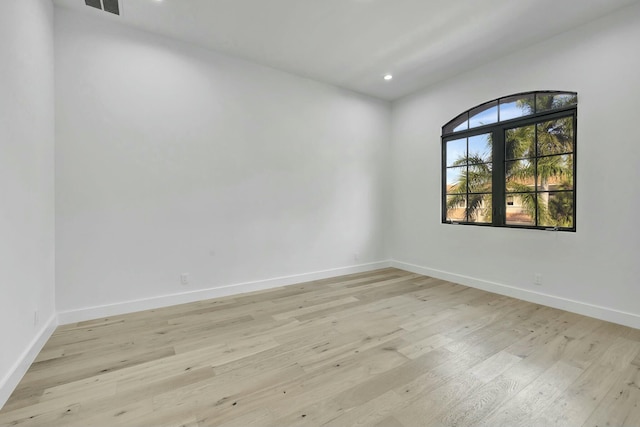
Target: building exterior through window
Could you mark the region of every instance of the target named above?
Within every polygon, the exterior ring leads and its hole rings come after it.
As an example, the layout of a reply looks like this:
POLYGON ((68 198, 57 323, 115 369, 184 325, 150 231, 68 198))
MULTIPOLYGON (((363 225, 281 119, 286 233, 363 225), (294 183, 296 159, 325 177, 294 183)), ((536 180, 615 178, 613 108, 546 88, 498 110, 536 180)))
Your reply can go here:
POLYGON ((577 94, 572 92, 541 91, 512 95, 488 102, 464 112, 442 127, 442 221, 446 223, 575 231, 575 203, 577 94))

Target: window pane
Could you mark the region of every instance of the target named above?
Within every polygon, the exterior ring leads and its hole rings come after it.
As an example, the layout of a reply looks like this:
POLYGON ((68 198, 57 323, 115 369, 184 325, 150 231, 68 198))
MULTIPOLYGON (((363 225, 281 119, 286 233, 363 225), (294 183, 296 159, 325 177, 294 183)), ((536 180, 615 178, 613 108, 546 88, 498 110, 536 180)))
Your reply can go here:
POLYGON ((533 94, 528 96, 518 97, 519 96, 504 98, 500 101, 499 111, 500 109, 500 121, 503 121, 534 114, 534 98, 533 94))
POLYGON ((493 101, 495 102, 488 103, 478 107, 470 111, 469 118, 469 128, 473 128, 489 124, 496 123, 498 120, 498 112, 497 101, 493 101))
POLYGON ((468 129, 468 112, 465 112, 444 126, 443 131, 445 134, 462 130, 468 129))
POLYGON ((574 131, 573 126, 573 117, 566 117, 560 119, 542 122, 537 125, 538 129, 538 156, 554 154, 568 153, 573 152, 574 131))
POLYGON ((453 132, 457 132, 463 130, 467 130, 468 128, 468 120, 465 120, 465 121, 456 126, 453 130, 453 132))
POLYGON ((538 93, 536 99, 536 112, 540 112, 572 106, 577 104, 577 95, 573 94, 563 93, 548 93, 550 94, 538 93))
POLYGON ((468 148, 469 152, 469 163, 491 162, 492 158, 492 144, 491 133, 486 133, 488 134, 483 134, 474 136, 469 138, 469 144, 468 148))
POLYGON ((490 193, 492 190, 492 174, 493 172, 492 163, 484 163, 480 164, 470 164, 468 168, 468 189, 469 193, 490 193))
POLYGON ((467 148, 467 138, 462 139, 454 140, 446 142, 446 150, 447 166, 453 166, 455 162, 458 165, 462 164, 466 164, 467 148))
POLYGON ((568 192, 556 192, 546 193, 548 192, 539 193, 539 202, 538 225, 548 227, 573 227, 574 207, 574 193, 570 191, 568 192))
POLYGON ((535 214, 535 193, 523 193, 519 194, 508 195, 506 198, 506 205, 505 209, 506 217, 506 225, 521 225, 534 226, 535 224, 534 218, 535 214))
POLYGON ((446 210, 447 213, 446 218, 449 221, 457 221, 459 222, 466 221, 466 194, 460 194, 462 195, 446 196, 447 203, 446 210))
POLYGON ((492 219, 491 215, 492 213, 492 200, 490 194, 469 194, 468 199, 468 208, 467 212, 468 218, 467 217, 468 222, 481 223, 491 223, 492 219))
POLYGON ((452 168, 447 168, 447 194, 460 193, 466 193, 467 189, 466 174, 466 167, 456 167, 452 168))
POLYGON ((508 193, 515 192, 526 192, 535 190, 534 177, 535 179, 534 166, 534 162, 527 160, 518 160, 514 161, 509 161, 505 162, 506 186, 506 190, 508 193))
POLYGON ((510 159, 527 158, 535 157, 535 128, 534 124, 529 126, 519 127, 505 130, 505 159, 510 160, 510 159))
POLYGON ((461 114, 443 126, 443 166, 445 175, 443 217, 452 222, 489 225, 495 225, 544 229, 555 226, 564 231, 573 231, 575 226, 575 187, 576 115, 577 95, 571 92, 541 91, 516 94, 484 103, 461 114), (493 208, 497 209, 497 218, 492 218, 493 208), (491 206, 498 200, 505 206, 491 206), (494 174, 498 181, 493 183, 494 174))
POLYGON ((573 190, 574 186, 573 171, 573 155, 561 155, 559 156, 552 156, 539 158, 537 164, 537 171, 538 179, 537 186, 539 191, 560 190, 573 190))

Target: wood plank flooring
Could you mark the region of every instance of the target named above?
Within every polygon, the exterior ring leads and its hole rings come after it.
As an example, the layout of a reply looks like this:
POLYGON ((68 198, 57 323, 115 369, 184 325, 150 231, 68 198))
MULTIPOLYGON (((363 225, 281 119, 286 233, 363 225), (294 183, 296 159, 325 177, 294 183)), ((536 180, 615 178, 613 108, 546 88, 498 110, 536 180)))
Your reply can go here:
POLYGON ((62 326, 54 333, 0 413, 0 425, 5 426, 354 426, 640 426, 640 331, 586 317, 391 268, 275 289, 62 326))

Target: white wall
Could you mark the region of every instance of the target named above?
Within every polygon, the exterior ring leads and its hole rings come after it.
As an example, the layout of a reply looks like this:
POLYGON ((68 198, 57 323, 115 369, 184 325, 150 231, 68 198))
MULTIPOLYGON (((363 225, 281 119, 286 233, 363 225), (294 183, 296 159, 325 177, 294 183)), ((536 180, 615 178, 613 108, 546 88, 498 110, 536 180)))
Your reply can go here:
POLYGON ((10 0, 3 2, 0 17, 0 408, 24 373, 54 324, 54 81, 53 34, 53 8, 50 0, 10 0), (38 310, 38 321, 34 322, 34 313, 38 310))
POLYGON ((392 113, 393 165, 393 240, 390 251, 399 266, 477 286, 630 324, 640 327, 640 229, 637 222, 640 209, 640 180, 638 130, 640 92, 638 42, 640 38, 640 5, 635 5, 526 50, 459 76, 393 104, 392 113), (577 91, 579 95, 577 145, 577 233, 565 233, 445 225, 440 223, 441 177, 440 136, 441 126, 461 112, 484 101, 519 92, 544 89, 577 91), (543 274, 543 286, 533 286, 533 274, 543 274))
MULTIPOLYGON (((385 259, 382 214, 386 156, 390 134, 390 107, 387 103, 102 20, 56 8, 56 160, 57 304, 65 322, 77 318, 72 312, 89 308, 85 318, 100 312, 90 308, 180 293, 370 263, 385 259), (181 287, 179 279, 182 272, 189 272, 191 284, 181 287)), ((159 304, 179 301, 174 298, 150 303, 159 304)))

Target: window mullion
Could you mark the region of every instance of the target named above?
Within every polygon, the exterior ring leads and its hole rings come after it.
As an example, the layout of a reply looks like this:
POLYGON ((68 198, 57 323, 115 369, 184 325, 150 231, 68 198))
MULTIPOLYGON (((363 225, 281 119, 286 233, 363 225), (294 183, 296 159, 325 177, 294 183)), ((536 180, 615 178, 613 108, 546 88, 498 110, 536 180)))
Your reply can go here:
POLYGON ((505 130, 501 127, 495 127, 492 133, 493 143, 492 152, 493 164, 492 187, 493 218, 492 223, 495 226, 505 225, 505 165, 504 161, 505 154, 504 143, 505 145, 504 134, 505 130))
POLYGON ((538 161, 539 157, 538 148, 538 133, 539 123, 534 124, 534 153, 535 155, 533 164, 534 168, 534 181, 533 185, 534 191, 534 204, 535 208, 534 213, 534 220, 535 226, 539 226, 540 214, 538 184, 538 161))
POLYGON ((575 231, 576 183, 576 126, 577 94, 573 92, 539 91, 511 95, 481 104, 467 111, 443 126, 442 141, 442 222, 522 228, 547 229, 551 227, 565 231, 575 231), (486 223, 488 214, 485 209, 491 204, 491 221, 486 223), (544 188, 537 186, 541 177, 545 177, 544 188), (497 116, 486 112, 497 106, 497 116), (543 209, 550 214, 541 219, 540 214, 543 209), (462 118, 467 119, 467 126, 459 126, 462 118), (449 202, 452 206, 451 215, 447 207, 449 202), (467 159, 463 162, 462 154, 463 149, 467 159), (529 147, 531 137, 535 147, 529 147), (491 160, 485 157, 491 150, 491 160), (466 187, 463 192, 461 186, 464 181, 466 187), (569 161, 573 170, 570 177, 569 161), (475 121, 470 124, 472 112, 475 121), (495 106, 490 108, 485 108, 489 103, 495 106), (514 206, 508 208, 507 200, 514 206), (568 121, 568 117, 574 118, 572 123, 568 121), (471 153, 475 155, 471 164, 471 153), (473 222, 469 216, 473 212, 473 222), (541 194, 545 199, 540 201, 541 194), (463 212, 460 203, 465 207, 463 212), (507 177, 510 181, 507 187, 507 177))

